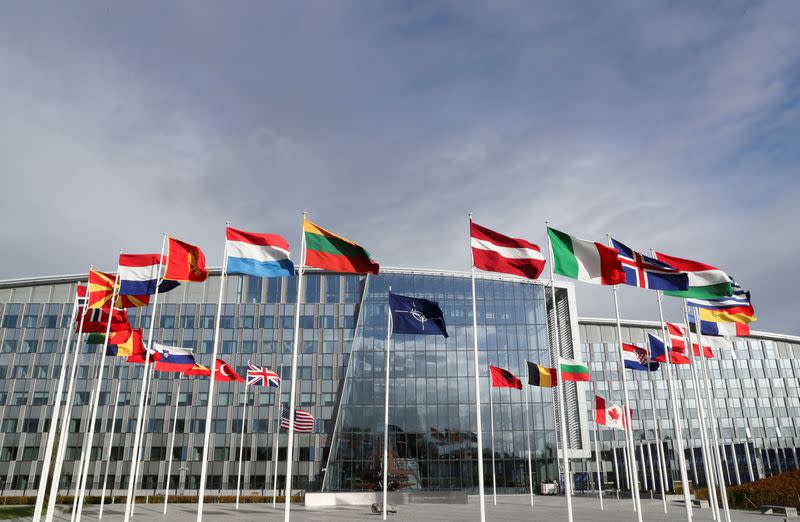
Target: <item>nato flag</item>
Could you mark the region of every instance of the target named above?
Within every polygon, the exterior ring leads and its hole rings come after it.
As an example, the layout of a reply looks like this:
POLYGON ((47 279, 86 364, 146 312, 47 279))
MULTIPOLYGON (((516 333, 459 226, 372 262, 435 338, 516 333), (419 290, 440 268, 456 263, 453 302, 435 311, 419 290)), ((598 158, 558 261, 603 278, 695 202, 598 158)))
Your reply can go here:
POLYGON ((389 301, 392 317, 392 333, 432 335, 441 335, 448 337, 442 311, 437 303, 426 299, 415 298, 389 293, 389 301))

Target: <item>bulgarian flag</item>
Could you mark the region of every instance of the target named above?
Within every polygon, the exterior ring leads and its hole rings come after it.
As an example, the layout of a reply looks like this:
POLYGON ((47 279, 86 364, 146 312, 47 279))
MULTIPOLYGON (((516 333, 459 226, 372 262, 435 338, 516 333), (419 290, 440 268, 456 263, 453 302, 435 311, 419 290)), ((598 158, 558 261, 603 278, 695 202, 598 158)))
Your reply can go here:
POLYGON ((599 243, 583 240, 548 227, 547 230, 554 262, 553 269, 555 273, 592 284, 607 285, 624 284, 626 280, 625 272, 619 259, 617 250, 599 243))
POLYGON ((580 382, 582 381, 586 382, 591 381, 591 375, 588 367, 572 359, 570 359, 559 357, 559 363, 561 375, 561 379, 564 381, 580 382))
POLYGON ((368 273, 377 274, 379 270, 379 265, 370 259, 370 256, 366 249, 351 241, 326 230, 316 225, 308 220, 304 220, 304 229, 306 249, 305 262, 307 266, 318 268, 329 271, 351 273, 368 273))
POLYGON ((689 289, 684 291, 665 291, 664 294, 677 297, 703 299, 714 299, 731 296, 733 291, 730 277, 723 271, 717 268, 703 263, 663 254, 656 252, 657 259, 688 275, 689 281, 689 289))

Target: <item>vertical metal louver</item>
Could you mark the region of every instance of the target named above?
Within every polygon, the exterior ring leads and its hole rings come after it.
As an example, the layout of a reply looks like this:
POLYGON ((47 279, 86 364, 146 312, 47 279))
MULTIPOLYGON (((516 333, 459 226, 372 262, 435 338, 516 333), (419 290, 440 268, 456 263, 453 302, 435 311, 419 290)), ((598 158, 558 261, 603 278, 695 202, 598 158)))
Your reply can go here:
MULTIPOLYGON (((567 435, 568 441, 567 447, 571 450, 584 450, 581 436, 580 407, 576 383, 571 382, 565 383, 559 382, 559 386, 564 386, 566 394, 567 435)), ((563 288, 556 288, 556 305, 558 312, 559 339, 560 353, 561 357, 575 358, 574 341, 572 337, 572 324, 567 290, 563 288)), ((547 292, 548 337, 551 347, 555 347, 555 319, 553 313, 551 294, 547 292)), ((556 426, 559 427, 560 419, 559 402, 555 402, 556 426)), ((551 350, 552 363, 554 367, 558 366, 555 354, 555 350, 551 350)), ((562 448, 560 430, 556 429, 560 448, 562 448)))

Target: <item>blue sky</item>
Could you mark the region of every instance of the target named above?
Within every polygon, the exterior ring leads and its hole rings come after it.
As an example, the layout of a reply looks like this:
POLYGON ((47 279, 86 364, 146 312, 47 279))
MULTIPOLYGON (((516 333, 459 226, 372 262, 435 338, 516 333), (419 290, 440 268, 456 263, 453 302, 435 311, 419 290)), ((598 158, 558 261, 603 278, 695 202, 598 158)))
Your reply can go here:
MULTIPOLYGON (((82 272, 92 263, 113 270, 117 251, 156 252, 164 231, 203 247, 212 266, 220 263, 225 219, 243 229, 279 233, 297 247, 301 209, 319 223, 365 245, 382 265, 468 269, 466 213, 473 212, 480 224, 545 245, 544 220, 580 237, 602 241, 607 231, 638 250, 656 249, 720 266, 750 288, 760 317, 758 329, 800 334, 796 313, 800 180, 800 30, 800 5, 790 1, 754 2, 332 2, 264 2, 20 3, 7 5, 0 23, 0 149, 4 186, 0 199, 2 278, 82 272)), ((579 314, 610 316, 612 310, 609 290, 579 287, 579 314)), ((621 292, 623 317, 654 319, 653 297, 633 288, 621 292)))

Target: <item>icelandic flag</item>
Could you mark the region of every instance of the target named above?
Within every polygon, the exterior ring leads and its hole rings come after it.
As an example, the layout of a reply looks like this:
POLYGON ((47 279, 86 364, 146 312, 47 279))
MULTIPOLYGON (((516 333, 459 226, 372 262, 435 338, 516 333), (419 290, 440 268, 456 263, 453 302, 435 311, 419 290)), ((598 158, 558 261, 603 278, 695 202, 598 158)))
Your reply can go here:
POLYGON ((392 333, 432 335, 442 335, 446 338, 448 337, 442 311, 438 303, 425 299, 415 298, 389 293, 389 304, 392 317, 392 333))
POLYGON ((663 262, 635 251, 618 241, 612 238, 612 243, 619 253, 619 257, 626 277, 625 284, 642 288, 669 291, 684 291, 688 289, 689 285, 688 275, 663 262))
POLYGON ((173 347, 162 345, 157 343, 153 343, 153 351, 160 355, 160 359, 155 362, 154 371, 169 372, 183 372, 194 367, 196 363, 191 348, 179 347, 173 347))
POLYGON ((119 295, 151 295, 155 293, 157 287, 161 293, 171 290, 180 284, 176 281, 162 281, 161 285, 158 284, 161 266, 158 254, 121 254, 119 258, 119 295))
POLYGON ((285 239, 277 235, 246 232, 228 227, 226 231, 227 274, 243 274, 258 277, 281 277, 294 275, 294 266, 289 257, 289 245, 285 239))
POLYGON ((659 369, 659 364, 656 362, 651 362, 648 352, 646 349, 631 344, 623 343, 623 356, 625 368, 628 369, 638 371, 655 371, 659 369))

